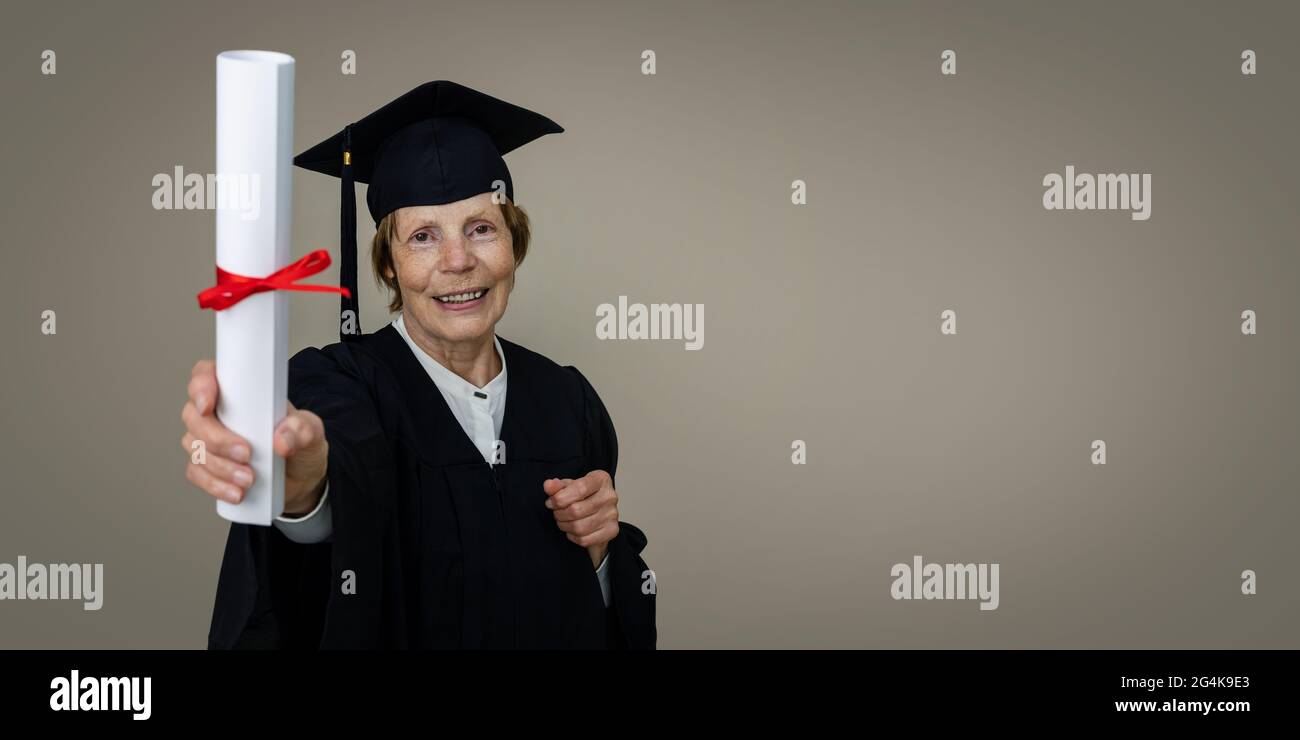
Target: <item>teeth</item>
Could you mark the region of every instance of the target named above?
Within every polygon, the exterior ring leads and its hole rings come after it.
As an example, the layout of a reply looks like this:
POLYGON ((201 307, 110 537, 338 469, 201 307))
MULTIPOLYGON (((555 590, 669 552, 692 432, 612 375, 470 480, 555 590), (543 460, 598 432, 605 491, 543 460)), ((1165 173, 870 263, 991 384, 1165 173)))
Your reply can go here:
POLYGON ((436 299, 444 303, 461 303, 477 299, 485 293, 484 289, 475 292, 458 294, 448 296, 438 297, 436 299))

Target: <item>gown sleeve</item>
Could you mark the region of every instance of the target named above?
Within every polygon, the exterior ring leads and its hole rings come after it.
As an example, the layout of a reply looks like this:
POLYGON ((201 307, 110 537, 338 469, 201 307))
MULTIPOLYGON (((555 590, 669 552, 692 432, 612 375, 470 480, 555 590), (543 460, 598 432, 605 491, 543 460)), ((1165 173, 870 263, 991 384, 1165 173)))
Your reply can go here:
POLYGON ((289 361, 288 395, 295 408, 310 410, 322 418, 330 447, 327 474, 330 503, 334 510, 366 508, 366 515, 357 515, 343 533, 339 515, 334 517, 335 536, 331 542, 300 544, 288 539, 278 528, 232 523, 227 538, 208 639, 208 649, 262 648, 267 649, 318 649, 332 602, 338 600, 333 588, 332 563, 341 548, 352 549, 369 535, 373 545, 375 520, 386 507, 367 500, 385 489, 379 472, 391 465, 391 455, 370 390, 347 343, 320 348, 306 348, 289 361))
MULTIPOLYGON (((612 599, 609 617, 612 646, 625 649, 655 649, 657 640, 654 575, 640 554, 647 545, 647 537, 638 527, 620 519, 618 535, 610 542, 607 556, 612 599)), ((604 469, 615 480, 618 452, 617 437, 613 423, 602 401, 588 380, 574 366, 566 366, 579 380, 584 398, 586 425, 586 456, 593 469, 604 469)))

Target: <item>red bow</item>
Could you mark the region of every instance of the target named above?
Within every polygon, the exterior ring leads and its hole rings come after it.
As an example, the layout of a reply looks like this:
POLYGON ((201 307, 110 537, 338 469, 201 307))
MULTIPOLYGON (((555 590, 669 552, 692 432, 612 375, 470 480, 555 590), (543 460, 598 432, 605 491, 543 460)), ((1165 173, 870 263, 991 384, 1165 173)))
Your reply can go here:
POLYGON ((316 274, 329 266, 331 260, 327 250, 321 249, 312 252, 297 261, 263 278, 248 277, 228 272, 219 267, 216 268, 217 284, 200 292, 197 297, 201 309, 211 308, 218 311, 228 308, 252 294, 273 290, 292 290, 322 292, 337 292, 351 299, 350 291, 345 287, 295 284, 294 281, 316 274))

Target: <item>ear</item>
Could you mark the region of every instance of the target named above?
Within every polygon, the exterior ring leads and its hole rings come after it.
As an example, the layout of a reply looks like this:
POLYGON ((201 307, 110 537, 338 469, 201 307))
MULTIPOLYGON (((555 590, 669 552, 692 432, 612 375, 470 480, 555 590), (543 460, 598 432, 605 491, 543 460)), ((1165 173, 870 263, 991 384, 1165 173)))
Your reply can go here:
POLYGON ((381 271, 382 277, 396 281, 396 258, 391 241, 387 251, 386 259, 383 260, 381 271))

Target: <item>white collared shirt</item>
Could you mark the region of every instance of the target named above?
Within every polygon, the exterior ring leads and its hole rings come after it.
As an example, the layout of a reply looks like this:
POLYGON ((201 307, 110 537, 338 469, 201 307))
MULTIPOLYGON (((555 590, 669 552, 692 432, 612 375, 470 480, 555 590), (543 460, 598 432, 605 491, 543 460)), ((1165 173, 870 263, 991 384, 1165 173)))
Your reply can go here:
MULTIPOLYGON (((405 328, 403 318, 400 314, 392 323, 438 388, 457 421, 487 462, 492 463, 503 423, 507 386, 507 370, 504 353, 499 339, 494 335, 494 343, 502 364, 501 372, 481 389, 443 366, 414 342, 405 328)), ((274 524, 286 537, 295 542, 309 544, 325 541, 333 533, 327 485, 316 507, 310 513, 298 518, 277 516, 274 524)), ((605 605, 609 606, 611 599, 607 554, 596 571, 605 605)))
POLYGON ((434 381, 457 420, 488 463, 492 463, 496 444, 502 427, 506 395, 507 369, 504 352, 498 338, 494 335, 494 343, 502 364, 501 372, 480 389, 438 362, 414 342, 405 329, 403 318, 400 314, 392 324, 410 347, 425 370, 434 381))

